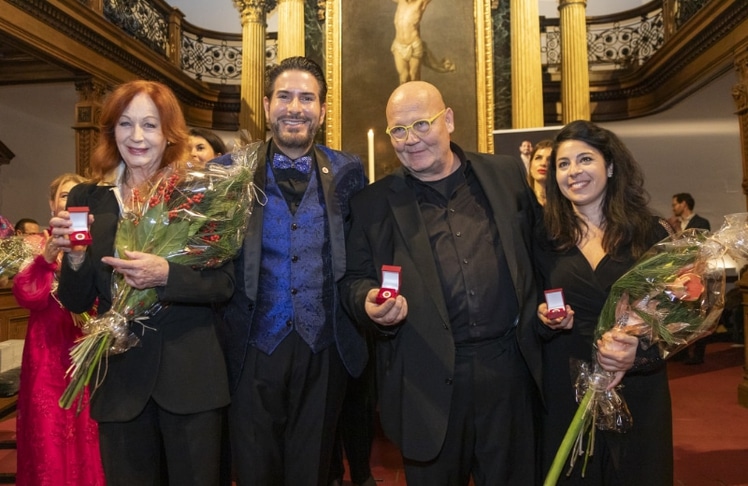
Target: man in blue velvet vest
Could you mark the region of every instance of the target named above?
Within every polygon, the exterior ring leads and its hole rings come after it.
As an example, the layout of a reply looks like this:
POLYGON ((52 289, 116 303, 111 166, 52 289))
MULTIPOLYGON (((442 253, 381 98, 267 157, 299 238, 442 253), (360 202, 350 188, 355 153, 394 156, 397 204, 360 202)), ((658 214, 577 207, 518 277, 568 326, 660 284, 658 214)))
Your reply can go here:
POLYGON ((226 310, 226 352, 232 396, 229 414, 229 432, 234 466, 240 486, 295 485, 326 485, 337 421, 348 375, 358 376, 367 361, 366 343, 340 306, 337 283, 345 274, 345 231, 350 197, 365 186, 366 180, 360 158, 314 144, 314 136, 325 119, 327 86, 321 68, 308 58, 288 58, 267 72, 264 106, 272 137, 261 149, 255 183, 266 195, 265 203, 256 205, 246 234, 244 248, 236 262, 236 291, 226 310))

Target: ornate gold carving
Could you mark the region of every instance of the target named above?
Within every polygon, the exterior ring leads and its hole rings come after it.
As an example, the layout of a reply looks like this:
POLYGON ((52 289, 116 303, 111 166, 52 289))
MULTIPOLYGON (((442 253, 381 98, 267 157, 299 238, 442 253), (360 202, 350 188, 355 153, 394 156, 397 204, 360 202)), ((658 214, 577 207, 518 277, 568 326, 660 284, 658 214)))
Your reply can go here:
POLYGON ((233 0, 234 6, 239 10, 242 19, 242 23, 246 22, 265 23, 267 13, 276 8, 276 0, 233 0))
POLYGON ((326 102, 326 143, 329 147, 340 150, 342 146, 342 112, 340 105, 342 98, 342 68, 341 64, 342 54, 342 21, 341 8, 342 0, 327 0, 326 5, 326 52, 325 56, 326 70, 326 80, 328 84, 328 92, 326 102))
POLYGON ((482 152, 493 153, 493 112, 494 108, 493 65, 493 49, 491 11, 489 2, 475 0, 474 6, 475 24, 476 66, 477 70, 476 77, 477 122, 478 134, 477 139, 478 151, 482 152))
POLYGON ((86 175, 89 169, 91 153, 98 139, 100 114, 102 102, 107 90, 107 85, 98 79, 87 77, 76 79, 75 85, 79 100, 75 107, 75 123, 72 127, 75 131, 76 147, 76 170, 79 174, 86 175))

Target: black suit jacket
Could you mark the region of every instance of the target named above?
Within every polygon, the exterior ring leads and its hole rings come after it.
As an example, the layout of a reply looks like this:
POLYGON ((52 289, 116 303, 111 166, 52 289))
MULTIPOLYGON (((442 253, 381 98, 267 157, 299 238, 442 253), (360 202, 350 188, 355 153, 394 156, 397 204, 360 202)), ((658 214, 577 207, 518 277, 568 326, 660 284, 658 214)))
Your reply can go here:
MULTIPOLYGON (((234 288, 233 266, 230 262, 219 269, 201 271, 170 263, 167 286, 156 288, 160 301, 169 305, 144 322, 151 330, 135 324, 130 326, 140 337, 141 343, 122 354, 110 356, 103 384, 95 391, 91 401, 91 416, 99 422, 123 422, 136 418, 151 397, 163 408, 173 413, 183 414, 196 413, 221 407, 229 404, 228 383, 225 364, 216 331, 217 317, 210 304, 228 300, 234 288)), ((111 306, 111 286, 112 268, 100 262, 102 257, 113 255, 115 234, 119 217, 119 207, 111 186, 82 184, 72 188, 68 198, 68 206, 87 206, 95 219, 91 227, 92 241, 83 264, 77 271, 72 270, 66 258, 62 265, 58 294, 65 308, 77 313, 88 311, 98 299, 98 313, 105 313, 111 306)))
MULTIPOLYGON (((256 203, 249 223, 242 253, 236 262, 235 272, 237 277, 236 290, 224 313, 225 329, 225 347, 232 391, 238 383, 249 344, 250 328, 258 289, 262 248, 263 206, 256 203)), ((323 190, 330 233, 333 273, 336 283, 345 275, 345 229, 349 216, 349 199, 366 185, 366 179, 361 161, 358 157, 317 145, 315 149, 316 168, 323 190)), ((352 323, 340 306, 336 285, 335 307, 333 321, 337 349, 349 373, 353 376, 360 376, 368 359, 368 353, 363 335, 352 323)), ((260 189, 265 188, 266 159, 269 142, 258 151, 258 163, 254 184, 260 189)))
MULTIPOLYGON (((455 362, 455 346, 431 246, 414 192, 406 184, 403 168, 368 187, 354 198, 351 205, 352 223, 347 245, 347 274, 341 285, 343 305, 359 324, 372 326, 380 332, 376 350, 378 370, 379 403, 384 431, 400 448, 404 456, 417 460, 429 461, 437 455, 444 441, 453 389, 451 385, 455 362), (376 326, 366 315, 364 304, 369 289, 380 287, 380 269, 383 264, 401 266, 401 294, 408 300, 408 314, 404 323, 394 329, 376 326)), ((536 218, 533 196, 524 180, 524 172, 518 160, 508 156, 493 156, 467 153, 468 158, 493 210, 494 218, 506 256, 520 309, 520 319, 516 334, 522 353, 540 391, 541 387, 541 351, 536 329, 537 289, 530 253, 532 229, 536 218)))
POLYGON ((689 229, 693 228, 700 229, 711 230, 710 224, 708 220, 696 214, 694 214, 685 229, 689 229))

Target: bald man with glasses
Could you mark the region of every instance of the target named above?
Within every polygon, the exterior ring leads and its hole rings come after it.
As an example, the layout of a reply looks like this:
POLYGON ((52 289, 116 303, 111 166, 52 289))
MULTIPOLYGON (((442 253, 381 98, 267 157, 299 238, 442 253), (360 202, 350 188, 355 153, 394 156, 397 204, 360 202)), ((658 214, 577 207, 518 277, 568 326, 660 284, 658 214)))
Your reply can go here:
POLYGON ((358 193, 351 202, 351 223, 347 239, 347 272, 340 286, 343 306, 360 326, 371 328, 378 335, 376 351, 380 416, 385 433, 401 450, 408 485, 467 485, 471 477, 476 486, 538 484, 535 436, 537 432, 535 420, 539 409, 541 359, 536 317, 538 291, 533 274, 530 249, 532 231, 539 217, 538 207, 525 181, 522 163, 513 157, 465 152, 449 138, 455 128, 454 115, 435 86, 419 80, 401 85, 390 96, 386 109, 387 131, 402 167, 358 193), (382 281, 382 265, 400 266, 398 295, 383 301, 378 297, 382 281))

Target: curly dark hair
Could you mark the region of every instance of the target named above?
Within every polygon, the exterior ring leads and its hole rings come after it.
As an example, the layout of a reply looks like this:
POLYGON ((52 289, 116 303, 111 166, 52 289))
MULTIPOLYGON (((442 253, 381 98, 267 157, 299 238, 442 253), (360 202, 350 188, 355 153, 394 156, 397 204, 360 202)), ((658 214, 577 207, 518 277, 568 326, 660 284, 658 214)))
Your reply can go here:
POLYGON ((318 94, 320 103, 325 103, 328 88, 322 68, 315 62, 307 57, 297 56, 284 59, 280 64, 270 67, 265 74, 265 96, 271 100, 275 89, 275 82, 279 75, 286 71, 294 70, 307 72, 316 78, 319 84, 320 91, 318 94))
POLYGON ((562 195, 556 180, 556 159, 558 148, 563 142, 574 140, 583 142, 600 152, 604 156, 606 168, 612 167, 612 174, 608 179, 602 205, 604 235, 602 244, 605 251, 615 258, 619 248, 628 247, 635 258, 639 257, 649 248, 651 240, 653 214, 648 207, 649 196, 645 189, 643 172, 633 156, 620 139, 612 132, 588 121, 578 120, 568 124, 556 135, 546 181, 546 195, 547 201, 544 212, 544 218, 547 232, 555 247, 560 250, 566 250, 578 244, 586 230, 586 224, 575 212, 571 202, 562 195))

